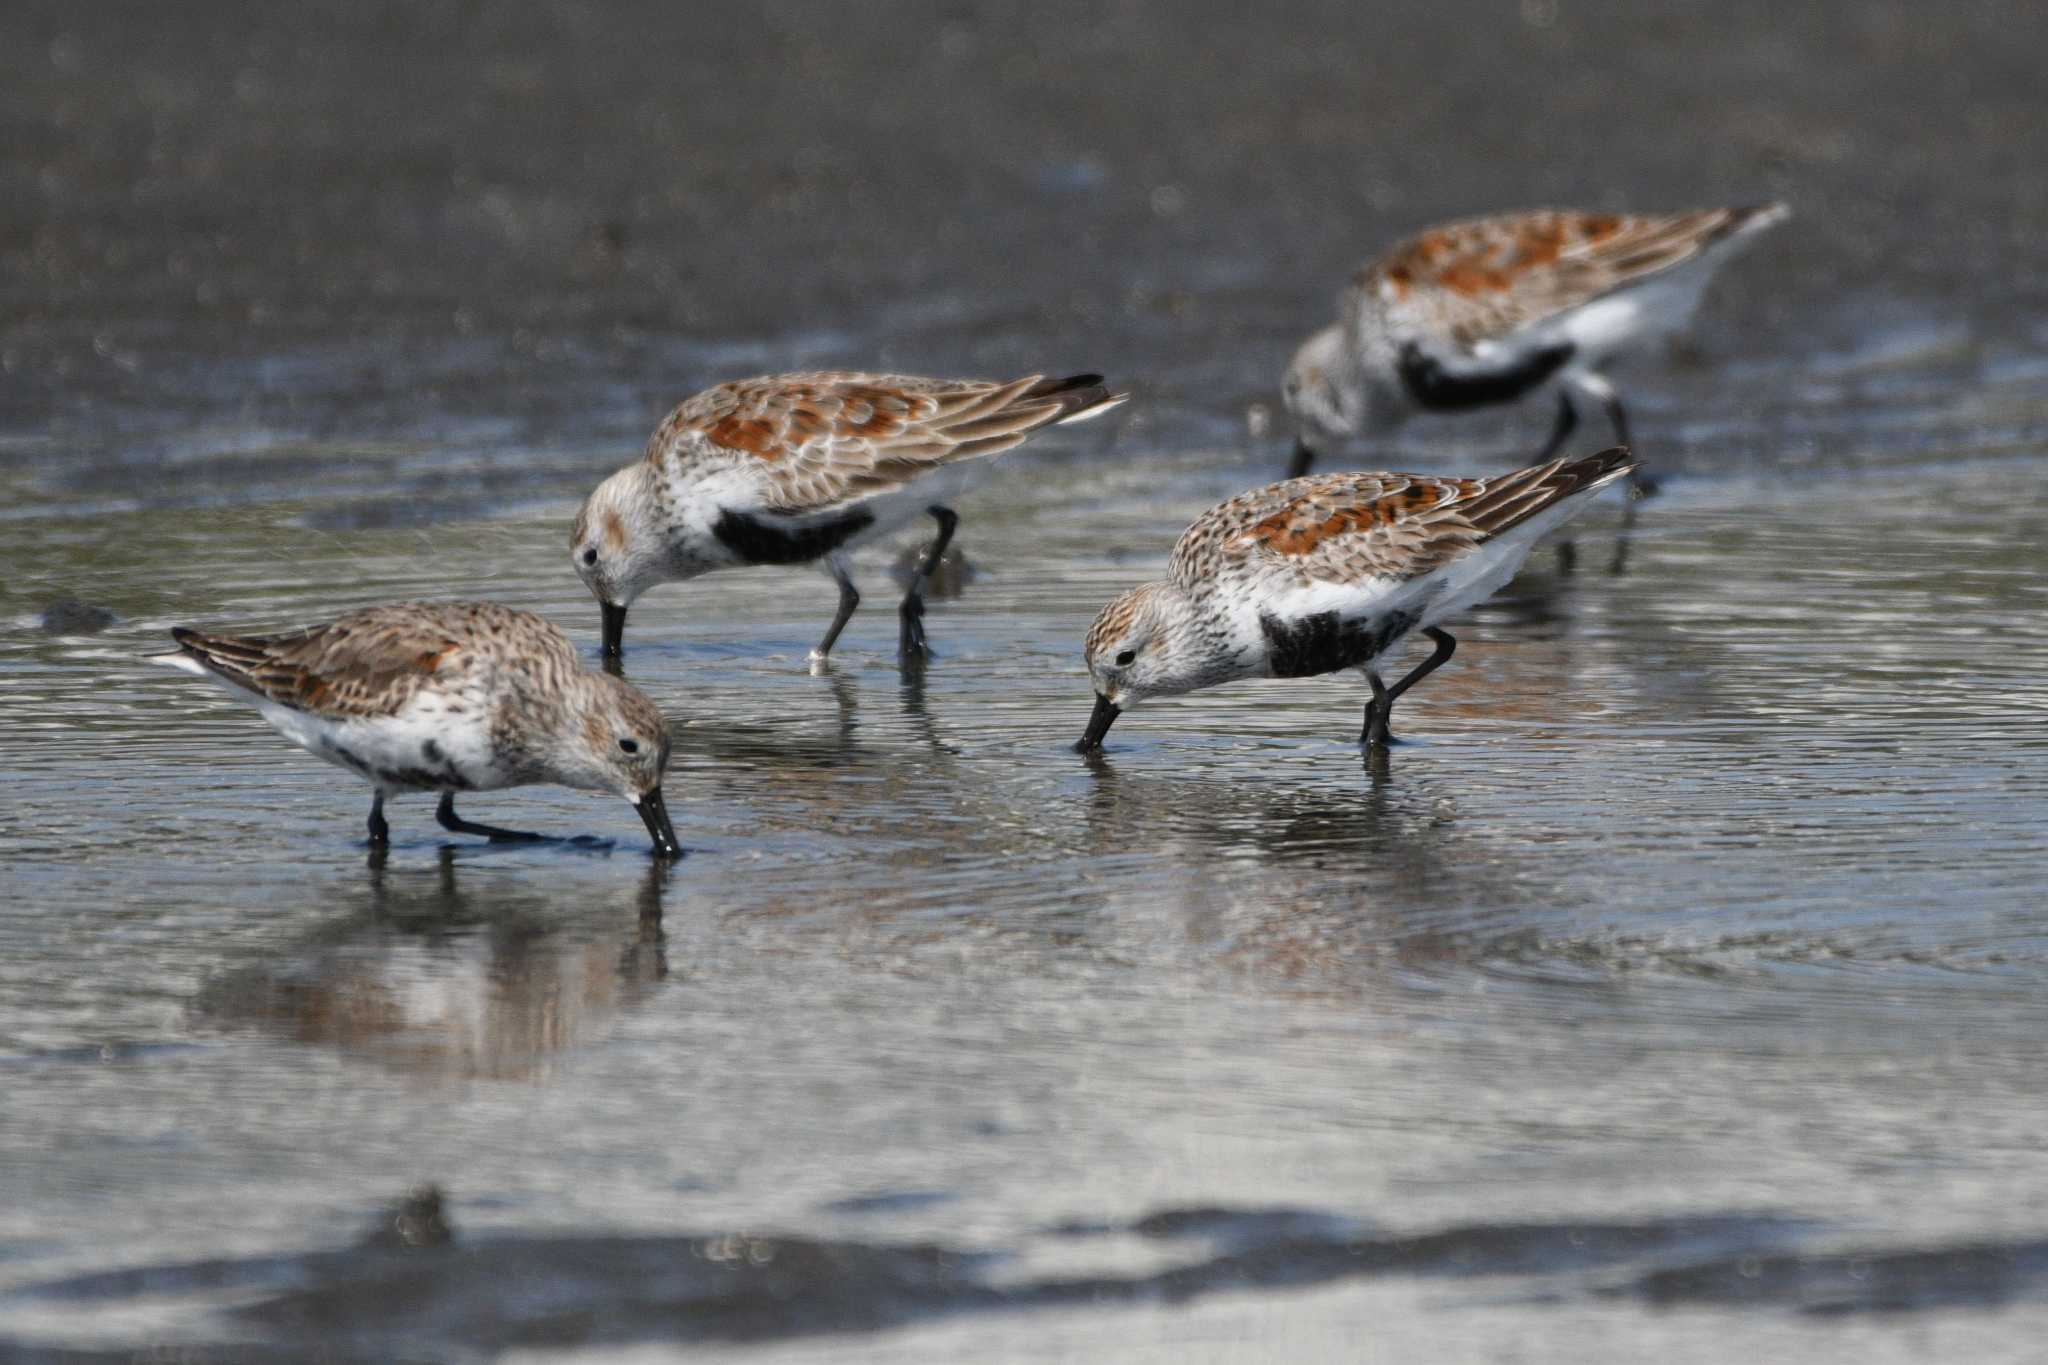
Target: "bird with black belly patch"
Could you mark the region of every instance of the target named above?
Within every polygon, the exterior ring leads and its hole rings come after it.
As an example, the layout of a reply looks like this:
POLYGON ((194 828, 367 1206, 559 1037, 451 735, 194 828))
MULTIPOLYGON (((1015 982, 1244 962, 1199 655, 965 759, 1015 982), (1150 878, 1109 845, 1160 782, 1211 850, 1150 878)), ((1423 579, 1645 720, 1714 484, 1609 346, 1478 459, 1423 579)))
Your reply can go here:
POLYGON ((1090 373, 1056 380, 1030 376, 1003 383, 839 372, 774 375, 720 384, 684 402, 657 428, 642 459, 611 476, 589 495, 576 517, 570 541, 573 566, 601 607, 604 654, 620 659, 627 611, 648 588, 728 568, 822 562, 839 587, 838 611, 810 657, 825 660, 861 600, 847 561, 852 549, 929 514, 939 526, 899 608, 899 653, 909 659, 926 655, 923 591, 951 540, 958 520, 950 505, 964 488, 970 463, 1012 449, 1042 427, 1094 417, 1125 401, 1090 373))
POLYGON ((1303 342, 1283 378, 1283 397, 1297 432, 1289 477, 1307 475, 1318 455, 1349 441, 1384 436, 1416 414, 1454 412, 1507 403, 1536 392, 1556 392, 1559 412, 1536 463, 1555 456, 1575 429, 1584 403, 1604 408, 1618 443, 1634 448, 1623 402, 1604 371, 1624 355, 1687 325, 1715 271, 1762 232, 1789 217, 1787 205, 1773 204, 1662 215, 1533 210, 1458 221, 1428 230, 1398 244, 1358 272, 1341 296, 1340 319, 1303 342))
POLYGON ((1636 467, 1627 450, 1619 448, 1579 459, 1561 459, 1490 478, 1466 479, 1387 473, 1338 473, 1294 479, 1253 490, 1215 507, 1192 523, 1175 544, 1167 578, 1128 591, 1102 610, 1086 635, 1084 654, 1097 699, 1079 750, 1096 751, 1120 713, 1144 699, 1185 693, 1241 679, 1299 677, 1357 668, 1370 685, 1359 743, 1389 745, 1391 707, 1402 694, 1450 658, 1456 641, 1440 624, 1506 585, 1542 535, 1588 507, 1597 492, 1636 467), (1417 632, 1435 643, 1430 657, 1389 687, 1381 664, 1404 639, 1417 632))

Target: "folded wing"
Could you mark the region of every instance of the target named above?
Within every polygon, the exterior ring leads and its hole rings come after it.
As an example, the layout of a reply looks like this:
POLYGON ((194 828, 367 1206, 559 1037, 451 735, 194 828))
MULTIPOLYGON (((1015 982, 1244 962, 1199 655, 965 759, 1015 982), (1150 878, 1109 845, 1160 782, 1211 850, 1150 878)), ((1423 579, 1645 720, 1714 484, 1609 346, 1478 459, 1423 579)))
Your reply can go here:
POLYGON ((1490 478, 1466 479, 1387 473, 1340 473, 1293 480, 1257 489, 1216 508, 1192 525, 1176 547, 1171 571, 1181 583, 1196 583, 1216 560, 1232 561, 1241 572, 1309 585, 1409 579, 1428 574, 1568 498, 1600 488, 1636 465, 1625 448, 1616 448, 1591 456, 1557 460, 1490 478))
POLYGON ((1716 208, 1665 215, 1636 215, 1543 210, 1466 220, 1438 227, 1400 244, 1356 276, 1345 298, 1348 322, 1361 310, 1377 310, 1393 335, 1444 336, 1467 351, 1691 260, 1715 244, 1749 228, 1765 226, 1785 216, 1782 204, 1753 207, 1716 208))
POLYGON ((1006 451, 1043 426, 1089 418, 1125 401, 1093 374, 1054 379, 1031 376, 1004 383, 831 372, 764 377, 721 384, 684 402, 657 430, 647 452, 652 462, 706 462, 755 475, 765 510, 795 514, 820 511, 900 487, 935 467, 1006 451))
MULTIPOLYGON (((182 653, 232 684, 276 704, 332 719, 363 718, 393 714, 405 706, 421 687, 438 678, 444 682, 468 665, 476 631, 526 629, 539 620, 487 604, 439 605, 400 604, 352 613, 331 623, 273 635, 232 637, 178 626, 171 631, 182 653)), ((573 649, 554 632, 559 648, 546 656, 555 666, 576 667, 573 649)))

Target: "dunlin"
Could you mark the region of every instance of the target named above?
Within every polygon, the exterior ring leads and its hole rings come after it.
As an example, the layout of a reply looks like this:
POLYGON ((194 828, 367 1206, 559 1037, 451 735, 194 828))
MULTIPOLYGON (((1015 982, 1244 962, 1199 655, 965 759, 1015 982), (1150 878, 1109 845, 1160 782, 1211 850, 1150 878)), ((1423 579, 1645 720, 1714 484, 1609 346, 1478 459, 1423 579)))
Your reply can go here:
POLYGON ((617 793, 635 806, 653 839, 657 857, 681 857, 660 787, 671 750, 661 715, 649 698, 619 679, 584 667, 566 636, 538 615, 490 603, 412 603, 368 607, 324 624, 271 636, 228 636, 179 627, 171 632, 180 649, 152 661, 219 679, 298 746, 367 780, 375 789, 368 824, 372 844, 388 843, 384 798, 418 790, 442 793, 436 818, 449 831, 520 840, 542 836, 470 823, 454 811, 454 794, 544 783, 617 793))
POLYGON ((1169 577, 1126 592, 1102 611, 1086 636, 1085 655, 1097 698, 1080 750, 1096 750, 1122 709, 1150 697, 1180 694, 1240 679, 1312 676, 1356 667, 1372 687, 1359 742, 1386 745, 1393 701, 1452 656, 1456 640, 1438 624, 1509 582, 1540 536, 1587 507, 1598 490, 1635 468, 1628 451, 1618 447, 1593 456, 1552 461, 1491 478, 1461 479, 1386 473, 1338 473, 1289 480, 1247 492, 1206 512, 1183 533, 1172 552, 1169 577), (1389 688, 1377 671, 1382 661, 1408 634, 1419 631, 1436 645, 1434 654, 1389 688))
POLYGON ((731 567, 823 562, 839 586, 838 612, 811 657, 825 659, 860 601, 847 564, 850 550, 928 513, 939 527, 900 607, 899 649, 907 658, 925 653, 923 586, 953 537, 958 518, 948 505, 965 483, 965 463, 1013 448, 1042 426, 1094 417, 1125 400, 1091 374, 1051 380, 1034 375, 1005 383, 830 372, 771 376, 720 384, 680 404, 654 433, 643 458, 607 479, 584 501, 570 538, 574 567, 601 606, 605 655, 619 658, 627 609, 649 587, 731 567))
POLYGON ((1349 438, 1384 435, 1417 412, 1450 412, 1510 402, 1547 386, 1558 392, 1558 417, 1537 462, 1559 452, 1578 422, 1578 401, 1603 406, 1619 443, 1631 445, 1626 412, 1604 369, 1621 354, 1686 325, 1714 271, 1757 234, 1789 216, 1787 205, 1771 205, 1655 215, 1538 210, 1465 220, 1430 229, 1398 245, 1354 276, 1341 298, 1341 320, 1307 339, 1287 369, 1282 392, 1297 431, 1290 478, 1308 473, 1318 453, 1349 438))

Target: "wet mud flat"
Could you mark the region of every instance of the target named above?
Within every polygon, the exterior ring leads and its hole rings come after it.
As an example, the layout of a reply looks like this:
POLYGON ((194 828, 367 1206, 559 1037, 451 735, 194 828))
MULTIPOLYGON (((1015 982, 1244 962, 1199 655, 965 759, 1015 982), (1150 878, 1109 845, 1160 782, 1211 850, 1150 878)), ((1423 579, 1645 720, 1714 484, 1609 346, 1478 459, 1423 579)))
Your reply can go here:
MULTIPOLYGON (((16 1341, 262 1350, 323 1339, 347 1357, 698 1342, 942 1359, 985 1332, 1011 1352, 1106 1349, 1132 1332, 1227 1358, 1244 1340, 1349 1340, 1385 1315, 1421 1337, 1449 1322, 1501 1343, 1595 1323, 1714 1341, 1695 1314, 1732 1316, 1773 1349, 1868 1355, 1869 1333, 1830 1336, 1817 1324, 1856 1320, 1902 1354, 1984 1315, 2018 1337, 2040 1309, 2032 1071, 2048 930, 2032 900, 2043 806, 2037 587, 2010 548, 2036 533, 2047 467, 2013 461, 1946 475, 1974 516, 1961 537, 1916 531, 1912 497, 1859 496, 1825 536, 1793 511, 1729 537, 1741 481, 1676 487, 1638 524, 1624 574, 1600 572, 1620 509, 1595 513, 1572 576, 1546 557, 1466 628, 1458 665, 1414 698, 1409 744, 1367 762, 1353 746, 1360 689, 1331 681, 1136 709, 1095 763, 1067 751, 1088 703, 1071 642, 1109 585, 1131 571, 1084 546, 1141 532, 1110 499, 970 502, 985 577, 931 611, 939 659, 915 677, 891 661, 894 619, 858 619, 830 676, 802 666, 817 614, 775 573, 720 585, 731 620, 706 633, 693 594, 649 597, 628 669, 669 711, 683 863, 663 869, 606 804, 563 793, 506 794, 492 815, 598 841, 533 850, 448 840, 403 802, 388 855, 356 845, 360 801, 210 694, 126 665, 172 618, 142 606, 97 636, 35 639, 7 665, 38 680, 23 732, 102 735, 104 803, 78 808, 79 757, 16 738, 4 752, 15 794, 0 1000, 15 1113, 0 1154, 31 1196, 11 1214, 0 1311, 16 1341), (441 1184, 449 1236, 393 1240, 388 1201, 410 1180, 441 1184), (1727 575, 1731 548, 1823 586, 1794 609, 1772 581, 1727 575), (1886 547, 1856 575, 1831 573, 1849 543, 1886 547)), ((589 604, 545 569, 560 509, 443 533, 595 646, 589 604)), ((380 530, 338 538, 246 612, 291 621, 366 563, 365 598, 414 571, 415 538, 380 530)), ((172 550, 132 571, 175 601, 217 590, 172 550)), ((247 525, 251 558, 276 533, 262 517, 247 525)))
MULTIPOLYGON (((2048 433, 2039 14, 2026 6, 1721 9, 1034 6, 414 7, 404 12, 20 4, 0 19, 0 1072, 0 1357, 628 1358, 677 1346, 757 1360, 1396 1358, 2030 1360, 2045 1329, 2039 1040, 2048 1026, 2044 586, 2048 433), (1368 761, 1351 679, 1251 685, 1134 709, 1092 764, 1067 751, 1089 711, 1078 639, 1103 601, 1150 575, 1193 514, 1278 472, 1277 373, 1364 250, 1424 221, 1521 203, 1651 207, 1775 198, 1798 216, 1721 279, 1684 346, 1623 374, 1662 495, 1593 511, 1570 574, 1547 552, 1460 629, 1458 657, 1403 702, 1407 745, 1368 761), (173 624, 288 626, 391 598, 480 594, 542 611, 594 648, 597 616, 566 564, 568 517, 679 397, 717 378, 816 363, 991 374, 1102 369, 1138 396, 1117 416, 1002 458, 959 509, 971 576, 927 618, 937 659, 898 670, 887 550, 859 564, 868 599, 826 675, 803 664, 833 599, 825 577, 765 570, 657 590, 636 607, 627 674, 665 709, 682 865, 662 872, 615 804, 555 791, 508 792, 473 815, 588 839, 534 850, 444 839, 421 802, 395 803, 389 855, 359 847, 360 795, 221 695, 137 664, 173 624)), ((1406 429, 1373 463, 1460 474, 1500 469, 1548 420, 1522 411, 1406 429)))

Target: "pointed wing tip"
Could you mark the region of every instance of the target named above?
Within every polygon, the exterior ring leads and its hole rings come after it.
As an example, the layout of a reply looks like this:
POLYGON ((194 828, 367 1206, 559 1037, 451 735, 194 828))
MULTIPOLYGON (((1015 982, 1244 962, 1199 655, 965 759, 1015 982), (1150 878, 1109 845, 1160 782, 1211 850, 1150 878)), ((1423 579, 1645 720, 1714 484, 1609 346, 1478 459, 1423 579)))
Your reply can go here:
POLYGON ((154 656, 166 659, 183 659, 196 667, 213 662, 215 655, 212 639, 199 629, 183 626, 172 626, 168 632, 180 649, 174 655, 154 656))
POLYGON ((1093 418, 1127 402, 1130 395, 1126 392, 1112 392, 1107 389, 1104 374, 1085 372, 1048 380, 1035 376, 1015 382, 1025 385, 1019 397, 1023 401, 1041 402, 1050 400, 1058 404, 1057 415, 1050 418, 1050 424, 1061 425, 1093 418))
POLYGON ((1732 234, 1746 235, 1767 230, 1789 219, 1792 215, 1791 205, 1784 201, 1772 201, 1767 203, 1737 207, 1731 210, 1727 231, 1732 234))
POLYGON ((1127 392, 1103 393, 1103 395, 1070 410, 1057 419, 1057 424, 1069 424, 1097 417, 1126 403, 1131 395, 1127 392))
POLYGON ((1631 447, 1618 445, 1588 456, 1562 461, 1560 469, 1584 469, 1589 471, 1588 487, 1602 486, 1640 467, 1642 462, 1634 457, 1631 447))
POLYGON ((143 656, 145 662, 186 672, 203 677, 217 672, 218 659, 210 647, 211 641, 205 633, 195 628, 184 626, 171 626, 168 633, 179 648, 173 652, 143 656))
POLYGON ((197 673, 212 673, 240 685, 246 686, 250 666, 262 652, 263 641, 208 634, 200 630, 183 626, 171 628, 170 633, 180 648, 177 654, 153 657, 184 660, 188 670, 197 673))

